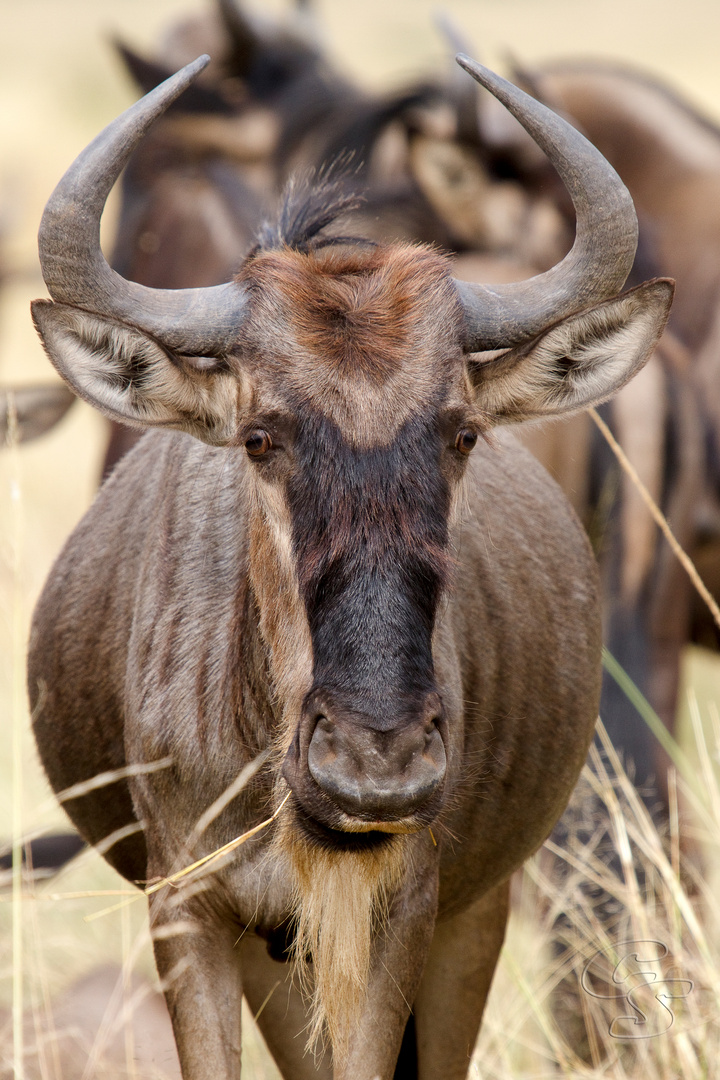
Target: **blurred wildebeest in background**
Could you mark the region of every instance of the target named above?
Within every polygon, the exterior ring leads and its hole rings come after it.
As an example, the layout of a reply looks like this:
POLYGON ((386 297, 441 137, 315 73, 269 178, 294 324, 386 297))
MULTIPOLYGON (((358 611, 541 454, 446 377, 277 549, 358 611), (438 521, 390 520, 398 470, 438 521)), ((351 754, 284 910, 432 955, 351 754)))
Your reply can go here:
POLYGON ((0 446, 9 441, 25 442, 39 437, 53 428, 65 415, 72 404, 76 399, 74 394, 62 383, 44 385, 5 387, 0 388, 0 446))
MULTIPOLYGON (((630 188, 647 232, 655 266, 677 278, 677 295, 670 327, 684 349, 675 365, 695 391, 704 451, 704 488, 694 507, 692 547, 702 562, 702 544, 718 544, 720 533, 720 275, 720 129, 667 85, 647 73, 609 63, 569 61, 545 65, 532 74, 537 91, 559 103, 613 163, 630 188)), ((714 591, 718 596, 720 562, 711 578, 714 591)), ((680 603, 682 616, 686 618, 687 601, 680 603)), ((717 644, 717 629, 710 637, 717 644)))
MULTIPOLYGON (((524 75, 528 88, 569 117, 611 161, 627 184, 637 207, 648 262, 655 273, 672 275, 677 281, 676 301, 668 328, 660 344, 654 387, 629 386, 607 409, 610 423, 669 520, 678 539, 692 557, 716 600, 720 597, 720 258, 720 130, 662 81, 640 71, 608 62, 568 60, 545 64, 524 75)), ((666 725, 672 729, 676 711, 681 649, 690 640, 717 648, 719 630, 668 546, 662 543, 626 479, 614 484, 622 489, 617 526, 607 537, 609 644, 666 725)), ((622 747, 624 732, 613 725, 613 715, 624 716, 618 693, 605 714, 614 739, 622 747)), ((595 481, 594 505, 603 497, 602 486, 595 481)), ((600 472, 606 486, 613 483, 611 469, 600 472)), ((635 754, 643 780, 648 772, 635 754)), ((599 455, 597 438, 593 439, 593 455, 599 455)))
MULTIPOLYGON (((77 398, 65 383, 56 383, 0 387, 0 449, 28 442, 40 437, 54 428, 64 417, 77 398)), ((76 833, 63 832, 36 838, 23 844, 22 852, 23 876, 37 878, 53 872, 61 867, 84 847, 84 843, 76 833)), ((10 883, 12 872, 12 852, 9 848, 3 852, 0 848, 0 887, 10 883)), ((0 245, 0 288, 9 277, 17 277, 18 273, 7 268, 0 245)), ((0 227, 0 242, 4 238, 0 227)))
MULTIPOLYGON (((84 841, 75 833, 64 832, 44 835, 25 841, 22 847, 22 877, 37 879, 49 876, 54 873, 78 854, 85 846, 84 841)), ((11 881, 13 856, 11 851, 0 852, 0 885, 9 885, 11 881)))
MULTIPOLYGON (((64 416, 75 399, 74 395, 64 383, 56 383, 31 386, 0 386, 0 449, 10 442, 23 443, 39 437, 54 427, 64 416)), ((11 280, 26 276, 25 270, 8 265, 5 249, 5 244, 12 216, 3 199, 0 209, 0 290, 11 280)))
POLYGON ((40 228, 41 261, 53 301, 35 301, 33 314, 49 355, 76 392, 110 416, 162 430, 147 435, 117 468, 57 562, 37 610, 32 631, 29 678, 36 741, 56 791, 132 762, 138 772, 64 803, 84 835, 95 844, 124 827, 126 837, 105 855, 129 880, 161 879, 260 822, 274 803, 278 819, 232 857, 177 889, 151 893, 151 923, 185 1080, 239 1076, 241 993, 258 1008, 276 977, 257 935, 278 955, 290 947, 312 990, 312 1003, 292 986, 286 1023, 259 1021, 285 1075, 372 1080, 397 1074, 452 1080, 464 1078, 506 925, 508 876, 545 838, 567 801, 592 737, 599 693, 600 626, 595 567, 586 537, 560 490, 527 452, 491 429, 528 418, 578 410, 607 397, 642 367, 667 319, 673 285, 658 279, 617 295, 633 263, 637 223, 628 193, 602 158, 574 129, 515 88, 464 57, 462 64, 515 114, 556 165, 577 208, 577 237, 570 255, 541 276, 488 289, 453 279, 447 259, 428 246, 371 242, 332 231, 334 219, 351 209, 351 196, 338 184, 293 189, 275 226, 266 225, 232 283, 199 290, 156 290, 125 280, 108 267, 99 251, 99 220, 108 194, 133 146, 203 65, 197 61, 122 115, 83 152, 51 196, 40 228), (332 1044, 316 1069, 297 1036, 309 1025, 332 1044), (169 756, 168 767, 142 771, 169 756))

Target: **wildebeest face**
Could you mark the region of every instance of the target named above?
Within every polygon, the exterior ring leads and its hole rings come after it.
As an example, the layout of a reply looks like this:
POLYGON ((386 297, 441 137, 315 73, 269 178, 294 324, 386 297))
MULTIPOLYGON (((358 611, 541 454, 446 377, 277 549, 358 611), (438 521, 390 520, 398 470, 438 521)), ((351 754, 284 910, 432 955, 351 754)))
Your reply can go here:
POLYGON ((330 247, 314 253, 272 252, 250 261, 243 276, 253 298, 240 353, 254 389, 240 436, 248 454, 256 507, 252 530, 253 575, 264 631, 289 710, 284 774, 310 818, 332 829, 402 831, 426 826, 440 807, 445 769, 444 733, 447 721, 433 668, 432 635, 439 600, 451 577, 450 524, 452 508, 467 458, 483 420, 473 404, 460 345, 461 318, 445 260, 434 253, 399 247, 390 252, 356 247, 351 253, 330 247), (278 594, 285 598, 282 622, 277 619, 278 594))

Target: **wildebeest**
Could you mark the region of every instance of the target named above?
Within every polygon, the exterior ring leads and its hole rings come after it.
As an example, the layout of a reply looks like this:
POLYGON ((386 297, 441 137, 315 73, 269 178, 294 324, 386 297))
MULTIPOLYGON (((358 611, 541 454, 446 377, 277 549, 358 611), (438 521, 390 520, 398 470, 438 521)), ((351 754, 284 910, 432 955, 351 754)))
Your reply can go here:
POLYGON ((123 830, 105 856, 131 882, 161 880, 278 811, 274 824, 177 891, 161 887, 149 897, 154 946, 186 1080, 239 1076, 241 993, 258 1009, 282 975, 273 957, 292 955, 305 979, 304 990, 286 979, 281 1006, 264 1008, 259 1022, 285 1077, 391 1078, 394 1074, 463 1078, 506 925, 508 876, 546 837, 568 799, 592 735, 598 701, 600 636, 596 572, 585 534, 557 487, 526 452, 494 429, 515 421, 578 410, 611 394, 643 365, 667 319, 673 284, 657 279, 617 296, 633 261, 637 225, 629 195, 602 157, 569 125, 500 78, 463 57, 460 63, 516 115, 556 165, 578 210, 577 241, 566 260, 530 281, 485 288, 454 281, 445 258, 430 247, 371 243, 332 230, 349 197, 330 185, 291 190, 276 226, 267 225, 232 283, 206 289, 161 291, 126 281, 107 267, 99 248, 99 221, 107 195, 135 143, 205 64, 192 63, 117 119, 83 152, 51 195, 40 230, 41 264, 53 301, 35 301, 32 313, 50 358, 75 391, 113 418, 153 429, 118 466, 59 558, 37 608, 31 633, 29 684, 38 748, 55 791, 129 764, 132 773, 64 804, 82 835, 94 843, 123 830), (297 1036, 307 1025, 331 1046, 316 1065, 297 1036), (238 779, 254 760, 256 773, 240 791, 238 779))

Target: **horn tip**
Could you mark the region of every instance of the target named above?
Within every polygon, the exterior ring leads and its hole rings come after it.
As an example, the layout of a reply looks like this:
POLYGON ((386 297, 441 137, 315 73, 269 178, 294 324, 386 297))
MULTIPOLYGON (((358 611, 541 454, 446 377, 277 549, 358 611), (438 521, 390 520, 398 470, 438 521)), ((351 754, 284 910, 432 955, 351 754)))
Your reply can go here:
POLYGON ((464 52, 461 51, 456 54, 455 59, 456 63, 467 71, 471 72, 473 67, 481 66, 464 52))
POLYGON ((193 61, 187 65, 185 70, 190 74, 198 74, 207 67, 210 62, 211 58, 208 54, 204 53, 199 56, 193 61))
POLYGON ((506 81, 486 67, 463 52, 458 52, 455 57, 456 63, 475 79, 479 83, 489 89, 496 84, 505 82, 506 81))

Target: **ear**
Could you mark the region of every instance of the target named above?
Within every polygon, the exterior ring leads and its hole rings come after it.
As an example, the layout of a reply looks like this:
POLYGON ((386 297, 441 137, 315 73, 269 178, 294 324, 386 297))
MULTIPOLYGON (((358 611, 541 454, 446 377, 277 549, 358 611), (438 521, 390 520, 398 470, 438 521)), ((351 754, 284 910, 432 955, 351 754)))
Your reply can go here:
POLYGON ((136 427, 169 427, 185 431, 212 445, 224 445, 231 439, 236 426, 239 380, 219 360, 173 355, 155 340, 135 327, 66 305, 40 299, 31 304, 33 321, 53 365, 75 393, 113 420, 136 427))
POLYGON ((498 424, 562 415, 598 404, 612 395, 639 371, 648 359, 665 327, 674 291, 674 282, 668 279, 655 279, 566 319, 547 330, 531 342, 516 347, 489 361, 469 360, 469 372, 478 405, 498 424))

